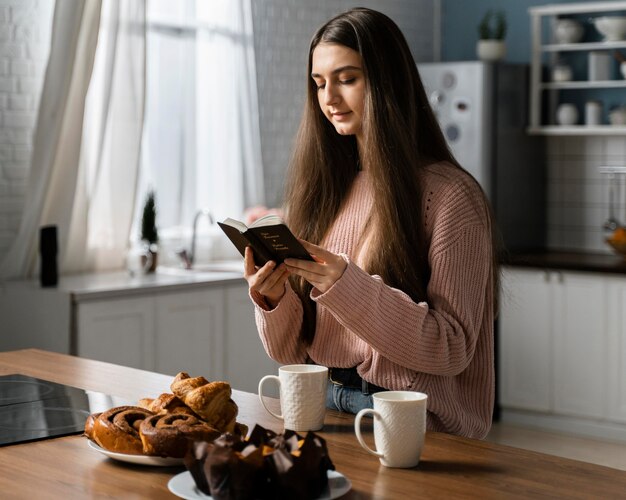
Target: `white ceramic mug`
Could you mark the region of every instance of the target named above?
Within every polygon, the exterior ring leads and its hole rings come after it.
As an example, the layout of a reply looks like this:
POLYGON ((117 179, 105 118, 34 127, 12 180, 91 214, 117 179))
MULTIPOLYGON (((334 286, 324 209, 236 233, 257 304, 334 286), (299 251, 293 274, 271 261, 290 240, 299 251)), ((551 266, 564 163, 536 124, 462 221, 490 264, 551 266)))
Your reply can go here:
POLYGON ((326 392, 328 380, 328 368, 320 365, 297 364, 279 367, 279 376, 271 375, 264 376, 260 381, 258 387, 259 398, 264 408, 273 416, 284 421, 284 428, 296 431, 317 431, 323 427, 326 407, 326 392), (266 406, 263 396, 263 385, 270 380, 274 380, 279 384, 280 392, 281 414, 276 414, 266 406))
POLYGON ((356 437, 363 448, 373 455, 378 456, 381 464, 388 467, 405 468, 410 468, 418 465, 424 442, 426 422, 427 395, 419 392, 405 391, 384 391, 373 394, 373 409, 364 409, 358 412, 354 423, 356 437), (365 442, 362 436, 360 425, 362 417, 368 414, 372 414, 374 418, 374 438, 376 449, 371 449, 365 442))

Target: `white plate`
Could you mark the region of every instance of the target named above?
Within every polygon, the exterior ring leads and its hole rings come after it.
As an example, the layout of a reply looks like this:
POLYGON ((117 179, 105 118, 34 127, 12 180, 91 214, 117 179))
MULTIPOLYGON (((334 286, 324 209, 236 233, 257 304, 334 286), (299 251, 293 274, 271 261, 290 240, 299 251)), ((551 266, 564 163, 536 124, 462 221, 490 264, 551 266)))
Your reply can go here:
MULTIPOLYGON (((212 497, 204 494, 197 488, 194 480, 189 471, 185 471, 173 477, 168 483, 168 489, 174 494, 181 498, 188 500, 205 500, 212 499, 212 497)), ((351 488, 351 481, 338 471, 327 470, 329 488, 316 500, 330 500, 338 498, 348 492, 351 488)))
POLYGON ((154 466, 178 466, 183 465, 183 458, 162 457, 143 455, 138 455, 119 453, 110 451, 103 448, 91 440, 87 440, 89 446, 93 449, 113 459, 120 461, 134 464, 154 466))

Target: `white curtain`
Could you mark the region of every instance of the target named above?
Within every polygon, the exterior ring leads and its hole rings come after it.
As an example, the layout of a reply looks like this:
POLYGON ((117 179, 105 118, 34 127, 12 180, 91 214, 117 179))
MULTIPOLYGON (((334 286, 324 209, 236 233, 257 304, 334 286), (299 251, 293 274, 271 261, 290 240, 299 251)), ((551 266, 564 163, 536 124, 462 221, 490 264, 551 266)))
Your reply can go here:
POLYGON ((50 224, 58 225, 58 235, 61 251, 65 250, 77 178, 85 98, 91 77, 100 20, 101 2, 97 0, 86 2, 78 0, 57 0, 54 11, 50 53, 41 97, 24 212, 18 234, 0 267, 0 278, 32 276, 35 272, 38 260, 38 232, 40 226, 50 224))
POLYGON ((143 114, 145 51, 145 0, 56 0, 50 54, 41 98, 24 214, 18 235, 0 268, 0 278, 31 277, 37 271, 39 226, 52 224, 58 226, 60 272, 73 272, 121 267, 124 260, 134 202, 143 114))
POLYGON ((252 18, 250 0, 222 0, 209 2, 198 2, 197 21, 208 29, 199 29, 196 69, 197 95, 198 102, 196 115, 198 135, 196 155, 198 166, 213 165, 210 169, 199 168, 196 182, 197 200, 211 200, 209 206, 218 220, 240 215, 247 206, 262 204, 264 199, 263 172, 261 150, 252 18))
POLYGON ((69 272, 112 270, 124 268, 135 203, 144 115, 145 77, 145 0, 104 0, 97 53, 86 105, 78 183, 71 223, 67 252, 62 265, 62 271, 69 272))

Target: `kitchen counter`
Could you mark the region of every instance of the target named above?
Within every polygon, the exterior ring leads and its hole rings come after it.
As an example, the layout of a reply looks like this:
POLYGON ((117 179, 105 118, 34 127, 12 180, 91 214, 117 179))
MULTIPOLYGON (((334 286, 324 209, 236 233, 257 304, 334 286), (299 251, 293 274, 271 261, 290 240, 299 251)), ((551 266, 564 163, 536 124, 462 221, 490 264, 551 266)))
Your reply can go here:
MULTIPOLYGON (((431 498, 525 498, 544 497, 567 498, 619 498, 626 492, 626 474, 619 470, 500 445, 438 433, 427 433, 421 461, 415 469, 393 469, 384 467, 358 445, 353 430, 354 416, 327 409, 324 429, 319 433, 326 441, 336 469, 352 481, 352 490, 343 498, 413 498, 416 494, 431 498)), ((45 492, 45 498, 174 498, 167 488, 167 482, 185 468, 166 468, 131 465, 114 461, 89 448, 84 437, 77 435, 0 448, 0 488, 3 498, 38 498, 45 492)), ((155 396, 167 390, 173 377, 70 356, 32 349, 0 353, 0 374, 18 373, 86 389, 108 393, 130 400, 155 396)), ((240 409, 238 420, 252 427, 256 423, 280 432, 280 423, 265 412, 255 394, 233 391, 233 397, 240 409)), ((363 428, 366 441, 373 443, 371 427, 366 423, 363 428)), ((277 409, 277 400, 270 403, 277 409)))
POLYGON ((603 273, 614 274, 626 274, 626 259, 618 255, 575 252, 553 251, 537 251, 539 252, 519 253, 513 253, 505 260, 504 264, 513 267, 535 268, 544 269, 578 271, 603 273))

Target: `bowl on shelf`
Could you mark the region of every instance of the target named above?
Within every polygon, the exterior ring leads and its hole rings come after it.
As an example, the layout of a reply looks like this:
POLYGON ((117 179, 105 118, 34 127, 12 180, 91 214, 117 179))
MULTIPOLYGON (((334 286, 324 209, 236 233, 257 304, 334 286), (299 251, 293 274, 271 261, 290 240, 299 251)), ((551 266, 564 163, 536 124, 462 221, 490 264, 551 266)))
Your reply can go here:
POLYGON ((618 41, 626 39, 626 16, 604 16, 595 18, 592 21, 597 31, 604 35, 606 41, 618 41))
POLYGON ((563 18, 565 19, 559 19, 555 22, 554 29, 554 38, 556 42, 562 44, 579 42, 582 38, 584 33, 584 29, 581 23, 573 19, 563 18))

